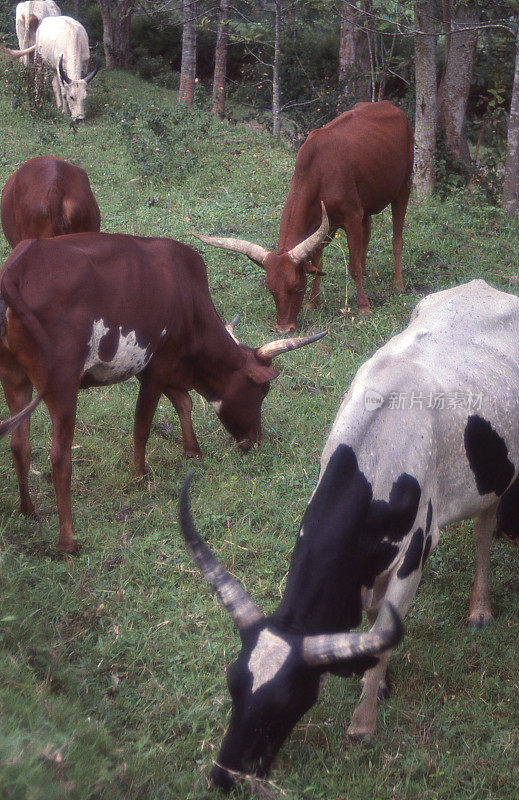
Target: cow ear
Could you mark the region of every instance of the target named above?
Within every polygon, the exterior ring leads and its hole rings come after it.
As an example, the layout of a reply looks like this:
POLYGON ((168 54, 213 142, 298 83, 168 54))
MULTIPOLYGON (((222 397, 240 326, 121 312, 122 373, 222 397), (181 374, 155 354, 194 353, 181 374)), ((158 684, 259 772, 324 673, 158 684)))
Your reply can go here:
POLYGON ((304 265, 304 271, 308 274, 314 275, 317 276, 324 276, 326 273, 318 269, 314 265, 309 262, 305 262, 304 265))
POLYGON ((247 371, 247 375, 257 384, 262 384, 273 380, 279 376, 280 371, 265 365, 262 365, 256 362, 250 365, 247 371))

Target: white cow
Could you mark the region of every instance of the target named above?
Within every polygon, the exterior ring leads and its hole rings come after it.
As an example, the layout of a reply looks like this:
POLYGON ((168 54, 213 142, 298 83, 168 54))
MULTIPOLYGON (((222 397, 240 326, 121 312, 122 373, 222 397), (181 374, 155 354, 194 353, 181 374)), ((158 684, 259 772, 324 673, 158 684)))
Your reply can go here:
MULTIPOLYGON (((27 49, 35 44, 35 37, 36 31, 42 20, 47 17, 55 17, 61 15, 61 9, 51 0, 29 0, 26 2, 19 2, 16 8, 16 31, 20 49, 27 49)), ((27 66, 29 59, 29 55, 22 56, 22 62, 27 66)))
POLYGON ((97 65, 90 73, 86 75, 90 55, 88 37, 85 29, 79 22, 68 16, 45 17, 36 30, 35 44, 27 49, 15 51, 0 46, 0 50, 12 59, 19 59, 35 50, 45 66, 49 66, 54 73, 52 84, 57 106, 65 113, 68 105, 72 118, 78 121, 84 119, 84 108, 89 84, 98 71, 97 65))

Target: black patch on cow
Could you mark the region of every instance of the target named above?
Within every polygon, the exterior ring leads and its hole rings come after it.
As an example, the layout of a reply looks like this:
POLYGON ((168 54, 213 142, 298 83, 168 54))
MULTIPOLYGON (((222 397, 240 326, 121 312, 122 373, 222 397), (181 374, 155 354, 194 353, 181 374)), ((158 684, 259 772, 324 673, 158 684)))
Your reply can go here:
POLYGON ((497 532, 502 533, 514 539, 519 539, 519 475, 511 484, 502 496, 497 509, 497 532))
POLYGON ((432 515, 433 509, 431 500, 429 500, 426 521, 425 534, 427 535, 429 533, 431 525, 432 519, 432 515))
POLYGON ((362 585, 372 586, 376 577, 388 568, 398 554, 398 544, 410 531, 416 515, 420 498, 420 488, 417 479, 404 473, 393 483, 388 502, 373 499, 372 485, 360 470, 355 452, 348 445, 339 445, 332 456, 304 515, 301 528, 305 535, 298 537, 293 554, 285 592, 280 605, 274 614, 276 624, 285 629, 311 634, 344 631, 359 625, 362 617, 360 589, 362 585))
POLYGON ((508 449, 502 437, 494 430, 489 422, 478 415, 472 415, 468 419, 464 434, 464 442, 468 460, 475 477, 476 486, 481 495, 493 492, 499 496, 503 494, 513 479, 515 469, 508 457, 508 449))
POLYGON ((422 528, 418 528, 413 534, 411 541, 405 555, 403 562, 399 568, 396 576, 401 579, 407 578, 421 566, 424 549, 424 533, 422 528))
POLYGON ((429 536, 427 536, 424 548, 422 562, 422 568, 424 564, 429 555, 431 549, 432 543, 432 538, 429 534, 429 536))

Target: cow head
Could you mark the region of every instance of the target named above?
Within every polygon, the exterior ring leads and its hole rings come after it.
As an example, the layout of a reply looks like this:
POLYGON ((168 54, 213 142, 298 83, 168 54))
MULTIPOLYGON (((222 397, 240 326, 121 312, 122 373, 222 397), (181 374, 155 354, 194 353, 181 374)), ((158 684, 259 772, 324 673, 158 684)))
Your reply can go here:
POLYGON ((229 612, 241 636, 242 648, 238 658, 228 671, 228 685, 232 700, 232 709, 230 723, 212 774, 213 781, 225 791, 229 791, 244 773, 265 776, 282 744, 300 718, 317 701, 321 675, 330 670, 339 671, 341 675, 348 675, 373 665, 378 654, 392 647, 400 640, 403 630, 399 617, 389 603, 387 611, 390 622, 383 632, 350 633, 305 635, 288 632, 277 626, 275 616, 265 617, 237 580, 224 570, 196 530, 189 509, 188 488, 193 473, 189 473, 183 486, 180 501, 180 522, 183 535, 204 578, 213 586, 224 606, 229 612))
POLYGON ((85 115, 85 103, 89 88, 89 84, 98 72, 99 65, 96 65, 92 71, 83 78, 76 80, 70 79, 65 70, 63 63, 63 56, 62 54, 59 61, 58 70, 59 76, 63 94, 68 106, 73 120, 80 121, 84 119, 85 115))
POLYGON ((316 275, 323 274, 307 260, 323 242, 329 230, 329 223, 324 203, 321 202, 322 212, 322 221, 317 231, 288 251, 274 253, 258 245, 242 240, 227 238, 202 236, 193 232, 196 237, 205 243, 244 254, 266 271, 266 285, 274 297, 277 314, 276 331, 281 332, 295 331, 297 324, 297 318, 303 302, 308 274, 316 275))
POLYGON ((225 377, 218 398, 212 404, 222 424, 237 441, 242 450, 248 450, 252 444, 261 440, 261 406, 270 388, 270 382, 279 375, 279 371, 271 367, 273 359, 282 353, 313 343, 326 335, 327 331, 309 336, 276 340, 254 349, 239 343, 232 332, 234 325, 230 324, 227 328, 240 348, 243 361, 241 367, 225 377))

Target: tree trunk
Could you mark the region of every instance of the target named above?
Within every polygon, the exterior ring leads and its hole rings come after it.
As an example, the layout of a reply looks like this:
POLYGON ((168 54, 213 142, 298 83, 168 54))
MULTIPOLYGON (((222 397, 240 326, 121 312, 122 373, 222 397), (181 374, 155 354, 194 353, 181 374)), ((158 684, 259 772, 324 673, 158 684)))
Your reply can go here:
POLYGON ((414 173, 413 184, 419 196, 426 197, 432 194, 435 182, 434 159, 436 140, 437 99, 436 80, 436 37, 434 27, 434 0, 425 0, 415 3, 415 26, 419 33, 415 34, 415 79, 416 85, 414 173))
POLYGON ((104 51, 106 68, 111 69, 115 68, 113 33, 113 28, 109 5, 109 0, 98 0, 103 24, 103 47, 104 51))
POLYGON ((182 53, 179 93, 179 101, 190 107, 194 106, 194 95, 196 68, 196 30, 195 26, 196 14, 196 0, 183 0, 183 20, 182 53))
POLYGON ((212 112, 223 120, 225 113, 226 85, 227 48, 228 42, 228 26, 229 6, 230 0, 221 0, 220 6, 215 53, 215 61, 212 96, 212 112))
POLYGON ((275 39, 274 52, 273 75, 272 113, 273 115, 273 136, 278 139, 280 135, 280 50, 281 46, 280 42, 281 24, 281 0, 274 0, 275 10, 275 39))
POLYGON ((515 69, 511 103, 507 143, 507 152, 506 156, 502 203, 503 208, 510 213, 516 212, 519 207, 519 28, 516 43, 516 52, 515 69))
POLYGON ((355 84, 353 72, 355 65, 355 28, 356 12, 351 6, 349 0, 343 0, 340 13, 341 17, 340 33, 339 54, 338 80, 341 91, 341 96, 345 99, 355 96, 355 84))
POLYGON ((466 141, 462 131, 473 71, 477 41, 477 26, 479 14, 476 0, 470 0, 467 5, 458 4, 453 12, 452 0, 444 0, 444 13, 447 49, 447 58, 438 93, 438 126, 445 134, 446 147, 452 156, 470 163, 470 155, 466 141))
POLYGON ((118 0, 117 2, 114 35, 114 48, 116 60, 119 66, 126 69, 130 66, 130 28, 133 0, 118 0))
POLYGON ((351 0, 343 0, 340 13, 341 19, 338 78, 343 104, 350 104, 355 101, 369 101, 372 96, 371 80, 372 66, 371 62, 369 32, 363 28, 363 12, 371 7, 371 0, 361 0, 361 9, 355 8, 351 0))

